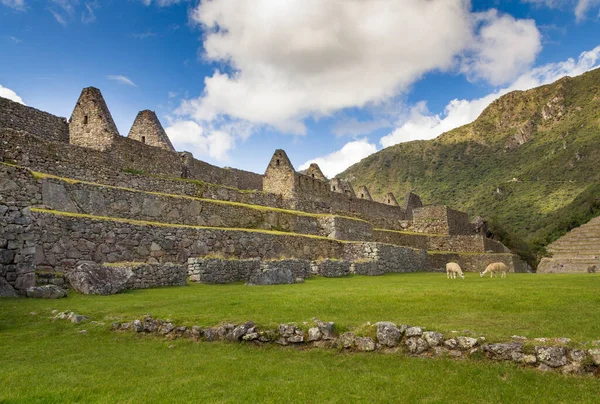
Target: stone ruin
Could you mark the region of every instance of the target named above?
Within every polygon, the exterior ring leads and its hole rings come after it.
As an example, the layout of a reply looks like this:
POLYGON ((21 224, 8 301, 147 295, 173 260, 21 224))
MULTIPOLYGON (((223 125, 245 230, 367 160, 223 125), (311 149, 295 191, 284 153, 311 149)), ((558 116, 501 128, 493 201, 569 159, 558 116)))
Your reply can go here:
POLYGON ((69 121, 0 97, 0 289, 7 295, 16 293, 25 295, 28 288, 45 284, 64 285, 66 273, 93 261, 108 271, 120 262, 126 266, 147 264, 151 266, 134 271, 130 286, 148 287, 165 284, 161 266, 176 278, 181 275, 171 271, 182 271, 198 282, 221 283, 262 278, 256 271, 272 270, 289 271, 296 279, 313 275, 340 276, 350 273, 377 275, 392 272, 440 271, 448 261, 458 262, 465 271, 480 271, 491 262, 503 261, 513 271, 527 271, 528 267, 500 243, 476 232, 467 215, 446 206, 424 206, 418 195, 410 192, 400 204, 392 192, 387 193, 380 202, 373 200, 366 184, 354 189, 350 182, 337 178, 327 179, 315 163, 303 172, 296 171, 284 150, 276 150, 263 175, 230 168, 220 168, 196 159, 189 152, 176 152, 153 111, 140 111, 127 138, 120 135, 99 89, 90 87, 83 90, 69 121))

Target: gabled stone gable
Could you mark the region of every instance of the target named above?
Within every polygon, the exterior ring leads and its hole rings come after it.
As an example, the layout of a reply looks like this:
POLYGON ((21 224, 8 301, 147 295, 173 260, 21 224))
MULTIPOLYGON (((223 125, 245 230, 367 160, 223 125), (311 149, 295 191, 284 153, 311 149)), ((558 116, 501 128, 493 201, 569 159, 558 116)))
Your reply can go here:
POLYGON ((169 138, 154 111, 146 110, 139 112, 129 132, 128 137, 148 145, 161 148, 170 151, 175 151, 175 150, 169 138))
POLYGON ((78 101, 69 121, 69 129, 70 143, 75 145, 103 151, 111 147, 116 137, 120 136, 110 112, 100 90, 93 87, 89 87, 83 89, 78 101))

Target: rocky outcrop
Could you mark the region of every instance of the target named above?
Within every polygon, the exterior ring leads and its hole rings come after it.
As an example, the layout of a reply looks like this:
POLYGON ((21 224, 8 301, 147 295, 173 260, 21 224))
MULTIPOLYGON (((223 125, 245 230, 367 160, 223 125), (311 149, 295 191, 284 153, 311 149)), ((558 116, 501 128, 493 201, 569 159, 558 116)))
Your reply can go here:
POLYGON ((15 290, 4 278, 0 277, 0 298, 5 298, 18 297, 18 295, 15 290))
POLYGON ((71 287, 81 293, 86 294, 109 295, 118 293, 125 289, 129 280, 133 275, 133 271, 126 267, 112 267, 104 266, 94 263, 86 262, 79 265, 74 269, 66 272, 65 276, 70 283, 71 287))
POLYGON ((55 285, 44 285, 42 286, 31 287, 27 289, 26 294, 28 298, 32 298, 55 299, 67 297, 67 291, 55 285))
POLYGON ((268 285, 287 284, 291 284, 295 283, 296 279, 294 275, 290 269, 285 266, 275 266, 268 268, 262 269, 252 274, 248 282, 249 285, 268 285))

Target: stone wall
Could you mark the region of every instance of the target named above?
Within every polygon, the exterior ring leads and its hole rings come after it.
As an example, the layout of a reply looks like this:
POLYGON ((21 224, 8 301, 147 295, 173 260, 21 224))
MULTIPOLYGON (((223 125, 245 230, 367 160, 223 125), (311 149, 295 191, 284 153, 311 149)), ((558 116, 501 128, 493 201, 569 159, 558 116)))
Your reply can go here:
POLYGON ((109 262, 187 262, 188 258, 216 254, 225 258, 259 258, 266 260, 284 257, 308 260, 334 258, 352 261, 363 260, 376 261, 379 273, 396 272, 412 272, 426 269, 426 251, 378 243, 339 241, 312 236, 304 236, 260 231, 226 230, 160 225, 149 225, 137 222, 117 220, 105 220, 97 218, 36 209, 32 209, 37 247, 36 261, 40 271, 62 273, 67 268, 74 268, 80 261, 109 262))
POLYGON ((339 277, 349 275, 351 272, 351 268, 352 264, 350 261, 326 259, 324 260, 311 263, 311 267, 312 273, 318 275, 326 277, 339 277))
POLYGON ((429 270, 427 255, 426 251, 412 248, 395 246, 386 244, 366 242, 364 243, 357 243, 347 244, 345 258, 353 262, 353 267, 352 272, 363 275, 375 276, 387 273, 405 273, 429 270))
POLYGON ((262 175, 239 170, 219 168, 192 158, 186 153, 176 153, 143 144, 135 140, 119 136, 115 138, 110 149, 100 151, 63 143, 46 141, 23 131, 3 130, 0 134, 0 161, 8 161, 34 170, 59 176, 111 185, 129 181, 131 177, 124 174, 137 173, 174 178, 184 177, 241 189, 262 189, 262 175))
POLYGON ((532 272, 531 267, 515 255, 509 254, 492 254, 488 253, 472 254, 448 253, 446 254, 428 253, 429 261, 428 266, 434 271, 445 271, 445 265, 449 262, 455 262, 459 264, 464 272, 479 272, 484 271, 489 264, 495 262, 502 262, 506 264, 510 272, 532 272))
POLYGON ((20 294, 24 294, 27 288, 35 285, 35 269, 36 247, 32 225, 30 206, 40 203, 41 195, 38 188, 34 183, 28 170, 10 166, 0 163, 0 277, 20 294))
POLYGON ((260 270, 261 264, 260 259, 244 259, 240 260, 236 259, 206 258, 190 258, 188 261, 188 273, 190 281, 208 284, 221 284, 247 281, 253 273, 260 270))
MULTIPOLYGON (((167 263, 158 264, 138 263, 126 263, 122 265, 131 270, 133 274, 126 284, 126 289, 142 289, 167 286, 185 286, 187 275, 187 265, 182 263, 167 263)), ((106 266, 109 271, 112 268, 122 266, 118 264, 106 266)))
POLYGON ((56 212, 33 209, 37 246, 38 269, 46 272, 61 271, 73 267, 80 261, 109 262, 186 262, 189 257, 213 254, 234 258, 250 258, 259 257, 266 259, 289 257, 304 259, 315 259, 321 257, 344 257, 344 242, 311 236, 290 235, 260 231, 225 230, 185 227, 174 225, 147 225, 142 223, 117 220, 104 220, 96 218, 75 216, 56 212))
POLYGON ((100 186, 79 182, 65 181, 54 178, 42 178, 41 183, 43 204, 53 210, 147 221, 198 226, 275 230, 328 237, 343 240, 370 240, 372 227, 368 222, 344 217, 312 215, 284 210, 259 208, 254 206, 220 201, 142 192, 106 186, 100 186))
POLYGON ((306 260, 291 259, 262 261, 259 259, 244 259, 240 260, 234 259, 208 258, 190 258, 187 265, 190 281, 208 284, 223 284, 237 282, 248 282, 262 272, 276 269, 286 268, 292 273, 294 278, 298 278, 305 279, 311 276, 310 269, 310 262, 306 260))
POLYGON ((443 205, 439 206, 428 206, 414 209, 412 213, 413 215, 413 220, 409 230, 420 233, 459 235, 471 235, 475 233, 466 213, 451 209, 446 206, 443 205))
POLYGON ((377 229, 373 231, 373 241, 436 251, 459 252, 482 252, 509 253, 508 249, 498 242, 484 237, 480 235, 437 235, 419 234, 408 232, 392 231, 377 229))
POLYGON ((69 133, 68 124, 66 118, 60 117, 17 103, 5 98, 0 97, 0 130, 10 129, 26 131, 37 136, 44 139, 66 143, 69 143, 69 133))

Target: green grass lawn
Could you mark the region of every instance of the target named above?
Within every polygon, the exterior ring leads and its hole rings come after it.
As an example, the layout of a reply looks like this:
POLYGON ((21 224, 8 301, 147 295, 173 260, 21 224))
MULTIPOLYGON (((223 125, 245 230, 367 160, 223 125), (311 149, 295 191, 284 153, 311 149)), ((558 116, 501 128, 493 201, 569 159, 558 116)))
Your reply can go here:
POLYGON ((409 358, 400 354, 347 354, 329 350, 264 347, 218 342, 169 341, 157 338, 109 331, 110 324, 116 316, 127 320, 149 313, 158 318, 169 318, 181 324, 209 326, 225 321, 239 322, 251 319, 264 326, 293 321, 309 321, 314 317, 334 322, 342 328, 350 328, 371 321, 387 320, 445 331, 467 329, 492 339, 501 339, 517 334, 533 337, 570 337, 577 341, 600 339, 599 275, 544 275, 512 274, 506 279, 479 278, 478 274, 467 274, 467 280, 446 280, 444 274, 400 274, 377 277, 315 278, 303 284, 266 287, 247 287, 243 285, 199 285, 139 291, 104 297, 72 294, 68 299, 53 300, 0 299, 0 402, 154 402, 193 401, 226 402, 515 402, 596 402, 600 392, 600 382, 595 378, 567 376, 519 368, 512 364, 475 360, 462 361, 409 358), (49 319, 51 309, 76 311, 104 324, 86 322, 77 325, 49 319))

